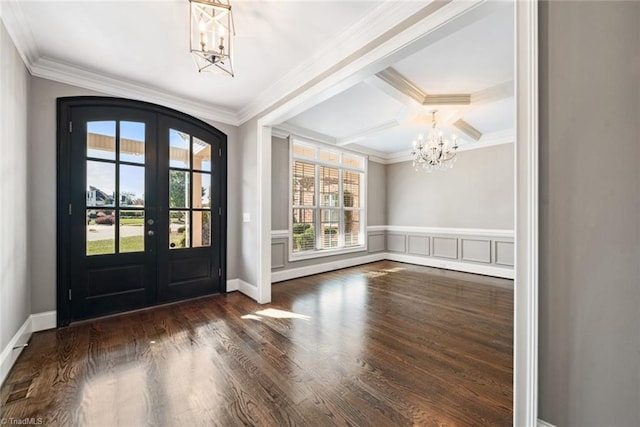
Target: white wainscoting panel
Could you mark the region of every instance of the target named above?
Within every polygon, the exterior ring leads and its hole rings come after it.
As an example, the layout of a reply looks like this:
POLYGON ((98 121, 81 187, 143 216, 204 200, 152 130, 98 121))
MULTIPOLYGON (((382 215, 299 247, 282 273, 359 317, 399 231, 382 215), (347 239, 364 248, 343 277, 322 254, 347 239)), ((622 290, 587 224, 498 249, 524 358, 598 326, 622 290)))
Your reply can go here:
POLYGON ((368 252, 372 253, 385 251, 386 246, 385 241, 385 236, 384 232, 377 234, 370 233, 368 236, 368 252))
POLYGON ((406 253, 406 235, 400 234, 388 233, 386 237, 386 245, 387 251, 393 252, 406 253))
POLYGON ((433 236, 432 239, 432 253, 434 257, 448 258, 453 259, 458 259, 458 238, 445 237, 433 236))
POLYGON ((497 264, 509 266, 514 266, 514 243, 511 241, 502 241, 498 240, 494 242, 494 249, 495 257, 494 255, 495 263, 497 264))
POLYGON ((271 261, 271 265, 272 269, 275 268, 285 268, 285 262, 287 255, 287 241, 279 241, 273 242, 272 240, 271 248, 272 252, 271 261))
POLYGON ((491 241, 484 239, 471 239, 463 238, 461 241, 461 254, 460 258, 465 261, 480 262, 490 264, 491 262, 491 241))
POLYGON ((408 235, 408 248, 407 252, 412 255, 417 255, 430 256, 430 239, 428 236, 416 235, 408 235))

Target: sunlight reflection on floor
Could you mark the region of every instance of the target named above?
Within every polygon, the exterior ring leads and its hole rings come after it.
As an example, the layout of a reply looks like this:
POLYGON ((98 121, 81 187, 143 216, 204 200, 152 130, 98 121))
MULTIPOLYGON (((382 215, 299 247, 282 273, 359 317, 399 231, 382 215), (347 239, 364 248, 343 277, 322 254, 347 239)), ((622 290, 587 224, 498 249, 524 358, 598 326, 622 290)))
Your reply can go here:
POLYGON ((288 318, 307 320, 311 320, 311 317, 306 315, 296 313, 272 308, 268 308, 270 309, 260 310, 255 312, 255 314, 248 314, 240 317, 243 319, 261 320, 262 316, 281 319, 288 318))

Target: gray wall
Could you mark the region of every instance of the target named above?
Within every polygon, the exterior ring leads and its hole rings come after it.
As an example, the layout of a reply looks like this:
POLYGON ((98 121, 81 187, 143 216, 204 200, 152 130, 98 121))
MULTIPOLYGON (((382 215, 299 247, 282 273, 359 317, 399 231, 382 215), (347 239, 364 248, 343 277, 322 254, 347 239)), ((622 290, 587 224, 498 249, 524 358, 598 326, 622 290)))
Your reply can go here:
POLYGON ((540 418, 557 426, 608 426, 623 427, 640 425, 640 166, 640 2, 553 2, 540 4, 540 303, 539 362, 540 418))
POLYGON ((1 20, 0 23, 0 199, 3 204, 0 215, 0 354, 31 313, 30 290, 30 273, 31 265, 28 265, 28 237, 31 230, 27 220, 28 203, 31 199, 27 190, 29 179, 27 165, 29 74, 1 20))
POLYGON ((253 118, 241 125, 238 129, 238 139, 240 151, 239 167, 242 179, 238 197, 240 204, 240 221, 244 213, 249 214, 250 218, 249 222, 241 222, 240 227, 240 245, 238 278, 253 286, 257 286, 258 270, 258 258, 260 254, 258 246, 258 204, 257 145, 257 119, 253 118))
POLYGON ((289 143, 288 139, 272 137, 272 196, 271 200, 272 206, 272 230, 283 230, 288 229, 289 185, 289 143))
POLYGON ((414 170, 409 162, 391 164, 387 166, 387 213, 388 225, 463 228, 498 229, 514 229, 514 159, 513 144, 503 144, 497 146, 461 152, 453 168, 429 173, 414 170))
MULTIPOLYGON (((272 230, 283 230, 288 229, 289 189, 289 143, 287 139, 272 137, 272 230)), ((386 204, 387 200, 386 191, 386 165, 368 161, 367 196, 367 226, 386 225, 386 204)))
POLYGON ((368 226, 387 225, 387 166, 373 161, 368 161, 367 196, 367 218, 368 226))
MULTIPOLYGON (((29 183, 30 258, 34 263, 32 267, 32 313, 55 310, 56 306, 56 127, 56 98, 66 96, 103 95, 89 90, 39 78, 32 78, 29 111, 29 121, 31 125, 31 136, 29 146, 29 163, 30 179, 29 183)), ((240 203, 238 196, 240 182, 239 149, 237 142, 237 127, 209 121, 208 122, 228 135, 228 224, 227 269, 228 279, 238 278, 238 264, 240 217, 239 211, 240 203)))

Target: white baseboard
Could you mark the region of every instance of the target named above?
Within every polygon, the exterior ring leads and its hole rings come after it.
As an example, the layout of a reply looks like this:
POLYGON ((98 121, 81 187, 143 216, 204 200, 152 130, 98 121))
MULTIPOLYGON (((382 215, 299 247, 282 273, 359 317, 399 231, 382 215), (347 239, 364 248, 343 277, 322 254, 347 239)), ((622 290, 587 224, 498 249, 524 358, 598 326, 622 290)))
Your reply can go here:
POLYGON ((226 286, 227 292, 238 291, 239 289, 239 279, 229 279, 231 280, 227 280, 227 288, 226 286))
POLYGON ((24 348, 23 345, 28 343, 32 333, 54 328, 56 327, 56 311, 49 311, 47 312, 33 314, 28 317, 23 324, 0 354, 0 385, 4 382, 11 368, 24 348))
POLYGON ((236 279, 238 282, 238 291, 257 301, 259 296, 258 289, 257 287, 250 284, 240 279, 236 279))
POLYGON ((384 258, 393 261, 404 262, 419 265, 453 270, 470 273, 479 274, 503 278, 514 279, 514 270, 512 269, 488 265, 474 264, 447 260, 432 258, 420 257, 395 253, 386 253, 384 258))
POLYGON ((538 419, 537 422, 537 427, 555 427, 554 425, 544 421, 540 419, 538 419))
POLYGON ((311 275, 364 264, 384 260, 386 253, 376 253, 360 257, 346 259, 328 263, 325 263, 280 271, 273 271, 271 275, 271 281, 274 283, 292 279, 311 275))
POLYGON ((29 316, 20 328, 14 335, 7 345, 0 354, 0 386, 4 382, 10 370, 23 349, 23 345, 28 343, 30 337, 32 332, 32 316, 29 316))
POLYGON ((34 314, 31 315, 31 332, 36 332, 56 328, 57 322, 56 315, 57 315, 55 310, 46 312, 34 314))

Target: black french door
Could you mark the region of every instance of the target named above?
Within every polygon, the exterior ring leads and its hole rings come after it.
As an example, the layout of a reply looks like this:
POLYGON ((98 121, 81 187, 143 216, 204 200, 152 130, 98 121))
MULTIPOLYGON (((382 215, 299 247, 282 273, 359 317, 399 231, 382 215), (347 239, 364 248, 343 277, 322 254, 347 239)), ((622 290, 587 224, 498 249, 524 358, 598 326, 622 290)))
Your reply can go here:
POLYGON ((59 99, 58 256, 58 324, 145 307, 165 302, 225 292, 226 205, 226 136, 207 124, 184 114, 147 103, 111 98, 82 97, 59 99))

